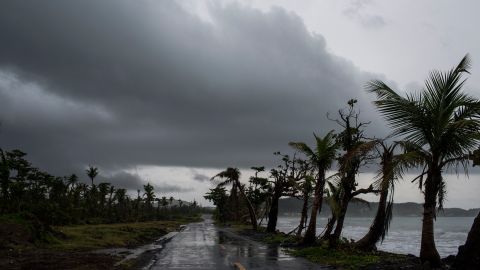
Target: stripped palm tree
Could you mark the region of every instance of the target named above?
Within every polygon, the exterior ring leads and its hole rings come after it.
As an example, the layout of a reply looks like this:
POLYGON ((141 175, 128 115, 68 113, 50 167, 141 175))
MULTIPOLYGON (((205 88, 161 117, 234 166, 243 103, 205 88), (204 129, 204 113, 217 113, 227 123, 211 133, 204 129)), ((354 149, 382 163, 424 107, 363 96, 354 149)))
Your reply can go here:
POLYGON ((326 177, 326 172, 331 166, 336 157, 336 155, 339 145, 336 143, 334 134, 332 130, 322 138, 314 134, 316 145, 314 149, 311 148, 304 143, 300 142, 291 142, 289 145, 305 154, 309 158, 311 163, 316 168, 316 179, 314 196, 309 224, 304 236, 302 243, 306 245, 314 244, 316 240, 316 224, 317 214, 321 211, 326 177))
MULTIPOLYGON (((335 225, 338 219, 342 213, 342 200, 344 192, 341 173, 337 173, 327 178, 327 186, 325 200, 331 211, 331 216, 328 220, 322 236, 321 237, 322 240, 332 240, 333 235, 332 233, 335 225)), ((363 199, 357 197, 353 197, 349 202, 364 204, 370 208, 370 203, 363 199)))
POLYGON ((309 201, 311 194, 313 190, 313 184, 315 180, 313 176, 309 175, 307 175, 303 181, 298 187, 299 191, 300 189, 302 193, 303 204, 302 206, 301 217, 299 225, 297 228, 297 230, 296 234, 299 238, 301 236, 302 232, 306 227, 308 216, 309 201))
POLYGON ((424 194, 424 205, 420 257, 423 262, 429 262, 432 267, 439 267, 441 263, 440 257, 435 245, 434 236, 434 220, 436 216, 437 206, 442 209, 445 192, 445 184, 442 173, 445 169, 463 167, 466 173, 468 160, 468 152, 478 146, 480 126, 479 116, 480 112, 480 104, 479 100, 461 91, 465 81, 462 77, 470 69, 470 61, 467 54, 456 67, 446 72, 435 71, 431 72, 423 90, 415 94, 400 95, 383 82, 377 80, 367 83, 367 90, 377 95, 377 99, 374 103, 392 128, 393 135, 404 136, 407 141, 418 146, 418 155, 422 156, 424 162, 423 171, 416 179, 424 194))
POLYGON ((323 240, 327 240, 330 236, 334 228, 334 226, 339 215, 341 210, 340 207, 340 203, 342 190, 342 186, 339 181, 333 182, 335 181, 327 181, 328 188, 326 192, 325 200, 331 211, 331 216, 328 220, 322 238, 323 240))
POLYGON ((226 185, 231 184, 233 185, 232 189, 237 188, 239 189, 241 194, 245 200, 247 204, 248 212, 249 210, 250 219, 253 229, 256 230, 257 228, 257 220, 255 211, 250 201, 246 195, 244 188, 244 187, 240 182, 240 171, 236 168, 230 168, 230 167, 226 169, 226 170, 219 173, 213 177, 212 178, 213 181, 216 178, 226 179, 217 186, 222 186, 226 185))
POLYGON ((419 165, 422 161, 421 157, 415 151, 409 152, 409 144, 404 142, 395 142, 389 145, 388 145, 383 141, 378 141, 376 149, 380 157, 380 163, 381 167, 377 175, 377 179, 374 184, 374 188, 381 191, 376 215, 368 232, 363 238, 356 242, 356 246, 361 249, 368 250, 372 250, 376 248, 376 244, 379 240, 383 241, 388 231, 392 215, 394 192, 395 184, 398 179, 401 178, 406 169, 419 165), (398 146, 403 146, 405 151, 399 154, 395 154, 395 151, 398 146))

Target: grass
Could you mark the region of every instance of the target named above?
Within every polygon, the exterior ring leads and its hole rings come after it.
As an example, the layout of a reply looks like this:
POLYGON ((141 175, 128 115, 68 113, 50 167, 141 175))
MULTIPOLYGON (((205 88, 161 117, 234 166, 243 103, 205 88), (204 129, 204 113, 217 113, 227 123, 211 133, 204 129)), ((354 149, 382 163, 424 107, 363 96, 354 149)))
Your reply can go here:
POLYGON ((60 236, 51 237, 43 247, 50 249, 66 251, 81 251, 115 247, 128 247, 135 246, 150 242, 171 231, 177 230, 180 225, 190 222, 199 221, 201 218, 190 218, 186 219, 181 219, 173 221, 158 221, 112 224, 86 225, 64 226, 54 227, 54 230, 58 232, 60 236))
POLYGON ((359 250, 347 243, 340 244, 336 249, 329 248, 326 241, 322 245, 310 247, 299 248, 287 250, 291 255, 295 256, 304 257, 310 261, 326 265, 330 265, 338 267, 341 269, 362 269, 371 265, 377 265, 381 270, 385 266, 389 266, 389 269, 396 269, 399 267, 414 265, 418 263, 415 257, 410 257, 406 255, 392 253, 380 251, 365 251, 359 250))
POLYGON ((277 233, 275 234, 268 234, 263 238, 263 242, 270 244, 290 244, 297 243, 300 239, 294 235, 289 235, 282 233, 277 233))
POLYGON ((379 263, 382 259, 382 255, 379 254, 362 252, 357 250, 349 249, 341 250, 343 249, 337 249, 333 250, 328 248, 324 246, 317 246, 313 247, 310 247, 293 250, 288 251, 294 256, 304 257, 313 262, 329 265, 340 267, 343 269, 357 269, 373 264, 379 263))

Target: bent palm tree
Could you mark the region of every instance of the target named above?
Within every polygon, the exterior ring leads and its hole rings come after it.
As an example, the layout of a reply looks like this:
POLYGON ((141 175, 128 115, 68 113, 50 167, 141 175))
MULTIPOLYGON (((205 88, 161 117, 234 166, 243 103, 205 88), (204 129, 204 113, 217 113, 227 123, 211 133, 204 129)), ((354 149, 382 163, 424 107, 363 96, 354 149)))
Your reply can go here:
POLYGON ((246 195, 244 189, 243 185, 241 184, 239 180, 240 176, 240 171, 236 168, 230 168, 230 167, 226 169, 226 170, 219 173, 213 177, 212 176, 212 180, 218 177, 218 178, 225 179, 223 182, 219 184, 219 186, 228 185, 226 184, 231 184, 239 189, 247 204, 247 206, 249 213, 253 229, 256 230, 257 228, 257 220, 255 212, 253 207, 250 201, 246 195))
POLYGON ((377 176, 377 180, 374 184, 374 188, 380 191, 380 197, 377 212, 373 222, 367 234, 356 243, 356 246, 361 249, 367 250, 371 250, 375 249, 376 243, 380 240, 384 239, 388 230, 392 216, 393 202, 395 182, 401 177, 406 169, 417 165, 422 162, 418 155, 413 151, 409 152, 408 143, 402 142, 395 142, 389 146, 383 141, 378 141, 376 148, 380 156, 380 160, 381 168, 380 168, 377 176), (395 151, 398 146, 402 146, 404 148, 405 152, 401 154, 395 154, 395 151))
POLYGON ((468 158, 468 152, 478 144, 480 125, 479 119, 480 103, 477 99, 466 94, 461 91, 465 81, 462 77, 470 67, 470 62, 467 54, 456 67, 447 72, 433 71, 426 82, 423 91, 417 94, 408 94, 404 97, 399 95, 382 81, 372 81, 367 84, 367 91, 377 94, 377 99, 374 103, 392 128, 394 135, 403 135, 407 141, 418 146, 418 154, 422 156, 424 163, 423 173, 417 179, 424 194, 424 206, 420 257, 423 262, 429 262, 434 268, 441 264, 440 257, 436 248, 434 238, 434 222, 437 204, 441 209, 445 192, 445 184, 441 173, 445 169, 461 165, 466 169, 468 158))
POLYGON ((314 243, 316 239, 316 222, 317 214, 321 211, 325 182, 325 176, 326 172, 331 166, 336 156, 338 145, 335 140, 335 136, 332 130, 325 137, 321 138, 314 134, 316 141, 316 145, 315 149, 312 149, 304 143, 300 142, 291 142, 289 145, 305 154, 310 160, 310 161, 316 170, 316 180, 314 196, 309 224, 303 239, 303 244, 310 245, 314 243))
POLYGON ((327 181, 328 188, 326 191, 326 195, 325 199, 331 211, 331 217, 329 218, 322 237, 323 240, 328 240, 334 228, 336 222, 340 213, 340 203, 342 190, 342 186, 339 181, 327 181))

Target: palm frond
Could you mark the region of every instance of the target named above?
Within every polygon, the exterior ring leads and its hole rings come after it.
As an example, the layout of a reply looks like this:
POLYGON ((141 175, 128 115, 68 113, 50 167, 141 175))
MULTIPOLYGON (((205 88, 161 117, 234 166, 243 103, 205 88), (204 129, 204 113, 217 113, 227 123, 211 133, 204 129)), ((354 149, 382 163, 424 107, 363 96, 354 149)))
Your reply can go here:
POLYGON ((389 198, 385 211, 385 220, 383 226, 381 237, 381 242, 383 242, 385 238, 388 233, 392 218, 393 218, 393 207, 394 205, 393 196, 394 198, 393 193, 390 193, 389 198))
POLYGON ((315 155, 314 151, 305 143, 301 142, 290 142, 289 145, 290 146, 299 151, 305 154, 307 157, 311 157, 315 155))

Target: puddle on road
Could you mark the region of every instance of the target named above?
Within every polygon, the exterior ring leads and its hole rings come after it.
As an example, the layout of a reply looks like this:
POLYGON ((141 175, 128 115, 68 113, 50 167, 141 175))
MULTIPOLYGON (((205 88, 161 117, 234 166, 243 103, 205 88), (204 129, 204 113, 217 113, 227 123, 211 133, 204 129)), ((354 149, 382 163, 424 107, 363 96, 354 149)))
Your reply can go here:
POLYGON ((232 236, 231 233, 226 232, 222 231, 217 231, 218 244, 224 247, 228 253, 232 253, 236 256, 245 258, 262 257, 267 260, 274 261, 281 261, 294 260, 295 258, 285 253, 280 246, 273 244, 267 244, 255 242, 246 238, 236 236, 232 236))

